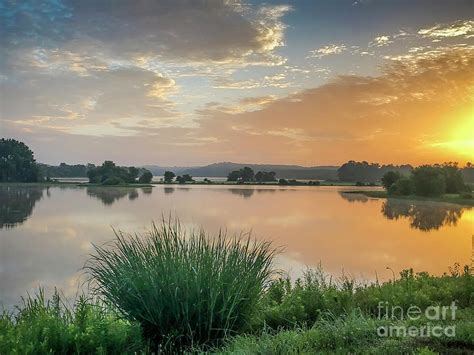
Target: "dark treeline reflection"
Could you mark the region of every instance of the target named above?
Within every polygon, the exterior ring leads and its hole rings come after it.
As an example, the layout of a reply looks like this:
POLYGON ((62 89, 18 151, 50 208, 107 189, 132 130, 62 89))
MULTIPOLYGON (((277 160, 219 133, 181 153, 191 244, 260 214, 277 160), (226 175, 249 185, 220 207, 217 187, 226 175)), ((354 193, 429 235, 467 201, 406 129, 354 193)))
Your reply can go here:
MULTIPOLYGON (((244 198, 249 198, 256 193, 273 193, 277 191, 286 191, 286 189, 282 189, 280 188, 276 189, 248 188, 229 188, 225 189, 217 189, 213 191, 221 191, 230 192, 231 194, 238 195, 244 198)), ((177 191, 189 191, 192 189, 188 187, 164 187, 163 189, 165 194, 171 194, 177 191)))
MULTIPOLYGON (((437 202, 394 199, 389 199, 383 202, 381 210, 383 216, 390 220, 408 219, 409 223, 412 228, 424 231, 438 230, 441 226, 455 226, 457 222, 461 217, 465 208, 457 205, 437 202)), ((340 196, 344 199, 352 203, 353 202, 367 203, 370 199, 362 194, 339 192, 340 196)))
POLYGON ((232 193, 233 194, 241 196, 244 198, 249 198, 255 194, 256 193, 274 193, 277 191, 286 191, 282 189, 262 189, 258 188, 254 189, 236 188, 229 188, 231 189, 227 189, 227 191, 232 193))
POLYGON ((26 188, 10 187, 0 187, 0 229, 5 228, 12 228, 26 221, 31 214, 37 201, 39 201, 43 196, 43 192, 44 188, 40 187, 30 187, 26 188))
POLYGON ((400 200, 389 199, 383 203, 381 211, 386 218, 393 220, 397 220, 400 218, 408 218, 411 227, 424 231, 437 230, 443 226, 454 226, 461 217, 463 213, 463 207, 449 204, 422 202, 416 203, 400 200))
POLYGON ((349 193, 341 191, 340 190, 339 194, 341 197, 349 202, 359 202, 364 203, 368 202, 369 198, 366 196, 362 194, 356 193, 349 193))
MULTIPOLYGON (((105 205, 111 205, 122 198, 127 197, 131 201, 137 199, 140 195, 137 188, 119 187, 87 187, 87 195, 99 199, 105 205)), ((141 190, 142 194, 148 195, 152 193, 152 187, 148 188, 142 188, 141 190)))

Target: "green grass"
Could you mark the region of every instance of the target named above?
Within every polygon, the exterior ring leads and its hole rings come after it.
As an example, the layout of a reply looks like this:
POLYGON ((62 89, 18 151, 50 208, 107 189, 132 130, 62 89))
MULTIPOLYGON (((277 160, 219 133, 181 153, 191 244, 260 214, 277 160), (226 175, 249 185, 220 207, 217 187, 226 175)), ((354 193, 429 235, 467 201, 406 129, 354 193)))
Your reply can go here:
POLYGON ((264 287, 272 274, 272 263, 274 251, 268 242, 259 242, 246 238, 230 237, 223 233, 213 236, 206 235, 203 231, 186 234, 178 223, 162 223, 159 227, 154 225, 146 237, 116 233, 116 239, 112 244, 101 247, 95 246, 96 252, 86 268, 95 282, 95 292, 117 308, 125 318, 140 323, 145 335, 156 344, 177 347, 199 344, 215 343, 226 337, 237 334, 247 329, 262 295, 264 287))
POLYGON ((397 195, 390 195, 385 191, 346 191, 343 193, 356 193, 365 195, 369 197, 379 198, 402 199, 407 200, 430 201, 450 203, 468 206, 474 206, 474 199, 464 198, 458 194, 447 194, 437 197, 427 197, 415 195, 409 195, 405 196, 397 195))
POLYGON ((120 317, 117 312, 103 304, 82 296, 71 306, 60 297, 57 291, 49 301, 45 299, 44 292, 40 289, 36 296, 27 296, 14 312, 3 312, 0 316, 0 354, 108 354, 132 354, 138 351, 147 349, 147 344, 143 339, 139 325, 131 323, 120 317))
POLYGON ((213 351, 220 354, 266 354, 270 355, 279 354, 355 354, 404 354, 471 353, 474 346, 474 338, 473 308, 458 312, 460 319, 455 322, 436 322, 432 324, 456 325, 456 333, 454 337, 397 337, 379 337, 375 330, 379 327, 394 325, 399 326, 421 326, 426 323, 426 319, 422 319, 416 323, 412 322, 395 322, 367 317, 360 313, 354 312, 345 316, 335 317, 328 314, 311 327, 303 326, 285 330, 275 331, 266 329, 257 335, 241 335, 228 340, 226 345, 213 351))

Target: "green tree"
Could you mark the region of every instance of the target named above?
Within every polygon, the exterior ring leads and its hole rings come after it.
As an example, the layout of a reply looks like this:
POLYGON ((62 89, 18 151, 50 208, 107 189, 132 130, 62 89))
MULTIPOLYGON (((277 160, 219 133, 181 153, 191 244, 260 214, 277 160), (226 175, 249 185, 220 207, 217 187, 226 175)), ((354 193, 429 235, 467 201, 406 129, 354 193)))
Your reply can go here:
POLYGON ((227 181, 237 181, 241 178, 241 174, 240 170, 237 170, 233 171, 228 174, 227 181))
POLYGON ((384 174, 381 180, 382 184, 383 187, 387 190, 395 183, 401 178, 401 174, 399 172, 393 171, 388 171, 388 172, 384 174))
POLYGON ((463 192, 467 190, 467 186, 464 182, 463 176, 461 170, 458 168, 457 163, 444 163, 442 167, 444 173, 446 184, 446 193, 459 193, 463 192))
POLYGON ((171 183, 173 179, 174 179, 176 175, 173 172, 169 171, 165 171, 164 175, 164 179, 165 183, 171 183))
POLYGON ((192 177, 188 174, 183 174, 185 175, 179 176, 175 179, 179 182, 177 183, 183 184, 187 182, 192 182, 194 181, 192 177))
POLYGON ((395 188, 395 194, 402 195, 410 195, 414 193, 415 187, 414 189, 414 184, 412 179, 408 177, 401 177, 393 184, 390 186, 395 188))
POLYGON ((252 169, 249 167, 245 167, 240 171, 241 175, 241 181, 244 182, 249 182, 254 181, 255 177, 253 169, 252 169))
POLYGON ((99 183, 103 184, 110 185, 125 183, 132 183, 136 182, 136 178, 138 174, 139 170, 134 167, 126 168, 128 167, 120 167, 116 165, 113 161, 106 161, 100 166, 95 168, 91 168, 87 173, 90 183, 99 183))
POLYGON ((141 176, 140 175, 139 182, 142 183, 150 183, 152 180, 153 176, 152 174, 149 170, 145 170, 141 176))
POLYGON ((138 169, 135 167, 129 167, 128 170, 127 182, 131 183, 135 182, 139 174, 139 169, 138 169))
POLYGON ((258 182, 270 182, 277 181, 275 172, 270 172, 260 171, 255 174, 255 180, 258 182))
POLYGON ((440 196, 446 192, 446 181, 444 172, 441 167, 437 166, 422 165, 416 168, 412 172, 412 177, 415 190, 415 194, 422 196, 440 196))
POLYGON ((33 152, 29 148, 29 147, 22 142, 12 139, 2 139, 0 141, 0 181, 5 182, 36 182, 41 180, 40 171, 35 161, 33 152))

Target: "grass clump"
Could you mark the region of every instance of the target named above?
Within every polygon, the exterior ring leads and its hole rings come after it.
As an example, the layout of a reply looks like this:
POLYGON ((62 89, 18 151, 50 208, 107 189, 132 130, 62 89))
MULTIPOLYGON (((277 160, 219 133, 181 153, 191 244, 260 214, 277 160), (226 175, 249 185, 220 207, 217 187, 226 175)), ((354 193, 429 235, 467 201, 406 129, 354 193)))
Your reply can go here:
POLYGON ((0 316, 0 354, 93 354, 132 354, 146 347, 139 325, 131 323, 118 317, 117 313, 102 304, 82 296, 71 307, 66 304, 56 291, 50 300, 45 299, 44 292, 41 288, 36 295, 22 299, 22 304, 17 307, 16 312, 3 312, 0 316))
POLYGON ((113 305, 129 320, 138 322, 141 326, 145 336, 153 341, 155 345, 176 348, 193 345, 215 344, 225 337, 241 333, 249 326, 266 284, 271 277, 274 252, 269 243, 253 241, 249 238, 228 237, 225 233, 220 233, 214 238, 207 235, 202 231, 186 234, 178 223, 163 223, 159 226, 154 225, 146 236, 132 235, 116 232, 116 240, 110 245, 95 247, 96 252, 92 257, 87 268, 95 283, 95 291, 113 305))

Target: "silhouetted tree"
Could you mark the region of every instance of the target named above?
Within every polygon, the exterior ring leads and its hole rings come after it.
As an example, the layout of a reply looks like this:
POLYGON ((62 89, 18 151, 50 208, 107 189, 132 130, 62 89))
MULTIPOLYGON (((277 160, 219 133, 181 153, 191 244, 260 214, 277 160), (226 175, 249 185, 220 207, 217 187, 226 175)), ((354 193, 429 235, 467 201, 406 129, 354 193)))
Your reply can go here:
POLYGON ((145 170, 139 178, 139 183, 149 183, 151 182, 153 177, 152 173, 148 170, 145 170))
POLYGON ((165 183, 171 183, 173 179, 174 179, 176 175, 173 172, 169 171, 165 171, 164 175, 164 179, 165 183))
POLYGON ((113 161, 106 161, 100 166, 95 168, 91 168, 87 173, 90 183, 100 183, 106 185, 115 185, 123 183, 135 183, 139 172, 138 168, 132 167, 120 167, 116 165, 113 161))
POLYGON ((183 174, 185 175, 179 176, 176 179, 176 180, 178 183, 183 184, 187 182, 192 182, 194 181, 192 177, 188 174, 183 174))
POLYGON ((422 196, 438 196, 444 194, 446 191, 446 180, 445 175, 442 168, 435 166, 423 165, 416 168, 412 171, 412 178, 416 194, 422 196))
POLYGON ((386 173, 385 173, 381 179, 382 185, 387 191, 395 182, 396 184, 397 180, 401 178, 401 174, 398 172, 394 171, 390 171, 386 173))
POLYGON ((460 169, 458 167, 457 163, 446 163, 442 165, 442 167, 444 173, 446 185, 446 193, 459 193, 467 190, 467 187, 464 182, 463 176, 460 169))
POLYGON ((260 171, 255 174, 255 180, 258 182, 270 182, 277 181, 275 172, 270 172, 260 171))
POLYGON ((398 166, 390 165, 381 165, 377 163, 369 163, 365 161, 362 162, 350 161, 341 166, 338 170, 338 176, 340 181, 351 182, 357 182, 355 181, 374 183, 380 181, 384 174, 389 171, 393 171, 398 172, 402 175, 406 175, 409 174, 412 168, 410 165, 402 165, 398 166))
POLYGON ((254 170, 249 167, 243 167, 245 168, 241 169, 241 181, 244 182, 249 182, 254 181, 254 170))
POLYGON ((241 175, 241 174, 240 170, 236 170, 234 171, 233 171, 228 174, 227 181, 238 181, 240 179, 241 175))

